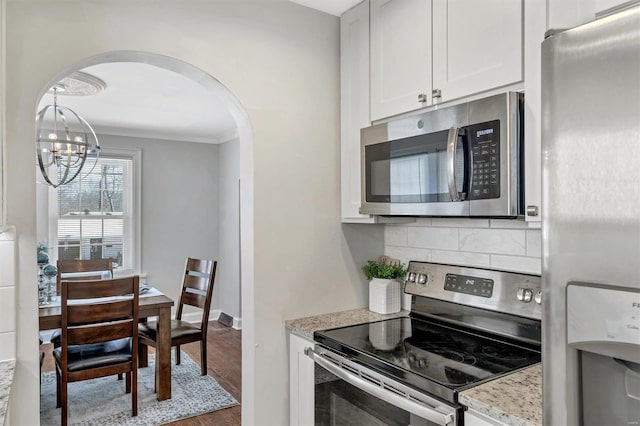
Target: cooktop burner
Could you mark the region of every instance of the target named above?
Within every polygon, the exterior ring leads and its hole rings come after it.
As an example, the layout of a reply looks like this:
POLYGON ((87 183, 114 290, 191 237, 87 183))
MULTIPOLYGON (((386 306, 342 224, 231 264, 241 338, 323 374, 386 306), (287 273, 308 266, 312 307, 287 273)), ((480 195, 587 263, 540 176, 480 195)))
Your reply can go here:
POLYGON ((315 340, 325 346, 350 356, 361 362, 419 388, 450 400, 457 401, 457 392, 479 383, 541 361, 540 351, 485 336, 462 329, 420 318, 411 317, 394 319, 340 328, 316 333, 315 340))

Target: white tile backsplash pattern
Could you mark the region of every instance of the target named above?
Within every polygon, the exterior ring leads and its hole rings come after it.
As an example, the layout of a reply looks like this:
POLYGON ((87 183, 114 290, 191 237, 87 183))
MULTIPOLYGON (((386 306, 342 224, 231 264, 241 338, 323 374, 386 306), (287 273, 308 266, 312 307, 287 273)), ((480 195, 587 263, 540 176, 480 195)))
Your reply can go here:
POLYGON ((541 274, 541 229, 530 228, 526 222, 519 220, 497 219, 475 219, 434 218, 422 220, 411 224, 385 224, 385 254, 399 259, 406 264, 411 260, 429 261, 441 263, 480 267, 534 274, 541 274))
POLYGON ((15 229, 11 227, 3 228, 0 227, 0 361, 16 358, 16 320, 15 277, 16 258, 15 245, 15 229))
POLYGON ((459 236, 459 245, 460 251, 466 252, 470 252, 502 254, 525 255, 526 251, 526 231, 519 230, 497 229, 460 229, 459 236))

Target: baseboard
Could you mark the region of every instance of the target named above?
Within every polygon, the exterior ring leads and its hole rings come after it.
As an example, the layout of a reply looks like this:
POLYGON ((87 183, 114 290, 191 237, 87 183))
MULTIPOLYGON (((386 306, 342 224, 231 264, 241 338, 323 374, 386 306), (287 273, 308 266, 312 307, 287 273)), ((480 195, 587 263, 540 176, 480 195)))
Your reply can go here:
MULTIPOLYGON (((200 322, 201 318, 201 314, 196 312, 197 313, 189 313, 183 314, 182 319, 185 321, 195 323, 200 322)), ((210 310, 209 321, 217 321, 222 311, 218 309, 210 310)), ((232 328, 238 330, 242 330, 242 319, 237 317, 233 317, 233 324, 232 328)))
POLYGON ((233 328, 237 330, 242 330, 242 319, 237 317, 234 317, 232 329, 233 328))

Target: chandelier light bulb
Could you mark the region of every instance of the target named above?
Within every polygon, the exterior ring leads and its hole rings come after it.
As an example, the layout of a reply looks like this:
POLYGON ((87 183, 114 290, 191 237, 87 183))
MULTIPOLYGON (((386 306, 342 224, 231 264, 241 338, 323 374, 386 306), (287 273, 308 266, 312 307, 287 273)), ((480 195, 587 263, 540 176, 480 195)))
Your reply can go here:
POLYGON ((57 134, 53 132, 51 132, 50 134, 49 132, 48 139, 51 140, 57 140, 57 134))

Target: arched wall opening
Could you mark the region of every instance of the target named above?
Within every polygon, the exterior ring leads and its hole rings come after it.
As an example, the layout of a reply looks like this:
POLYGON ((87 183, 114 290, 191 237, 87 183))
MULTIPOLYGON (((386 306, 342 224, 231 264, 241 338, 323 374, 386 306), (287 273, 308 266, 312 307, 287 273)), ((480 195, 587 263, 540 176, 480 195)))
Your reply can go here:
MULTIPOLYGON (((251 368, 245 370, 244 365, 249 365, 252 354, 250 340, 252 336, 253 310, 253 152, 252 128, 246 111, 234 94, 215 78, 201 69, 178 59, 158 54, 140 51, 113 51, 96 55, 79 61, 54 76, 41 89, 37 99, 41 99, 51 86, 72 73, 97 64, 136 62, 158 67, 181 75, 199 84, 208 94, 223 104, 235 121, 239 145, 239 169, 240 180, 239 196, 240 230, 239 234, 240 260, 240 305, 243 331, 242 336, 243 352, 243 370, 250 372, 251 368)), ((245 382, 252 380, 251 374, 242 374, 243 389, 250 389, 249 385, 245 386, 245 382)), ((243 390, 243 403, 251 397, 245 398, 243 390)))

